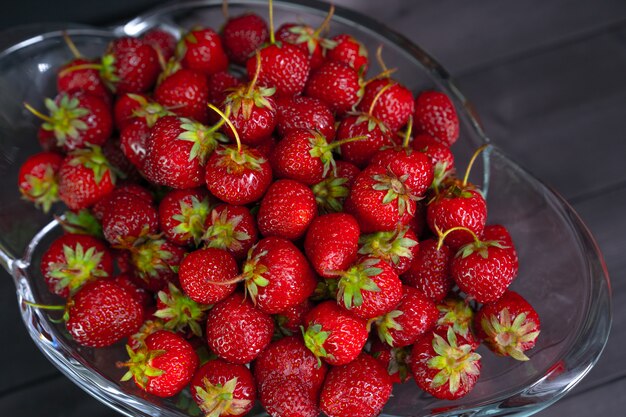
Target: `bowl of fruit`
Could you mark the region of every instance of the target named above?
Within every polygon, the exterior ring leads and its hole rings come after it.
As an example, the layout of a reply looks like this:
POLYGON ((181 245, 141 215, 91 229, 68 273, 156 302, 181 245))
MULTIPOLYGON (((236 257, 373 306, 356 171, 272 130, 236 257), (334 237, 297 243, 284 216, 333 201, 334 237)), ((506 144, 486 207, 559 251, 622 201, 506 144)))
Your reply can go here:
POLYGON ((603 259, 590 233, 568 203, 513 161, 486 137, 470 105, 437 62, 409 40, 363 15, 317 1, 192 1, 161 7, 114 28, 76 28, 39 34, 0 52, 0 146, 0 262, 15 282, 19 307, 27 330, 44 355, 80 388, 127 416, 328 416, 332 417, 502 415, 532 415, 559 399, 581 380, 598 360, 608 337, 611 320, 610 284, 603 259))

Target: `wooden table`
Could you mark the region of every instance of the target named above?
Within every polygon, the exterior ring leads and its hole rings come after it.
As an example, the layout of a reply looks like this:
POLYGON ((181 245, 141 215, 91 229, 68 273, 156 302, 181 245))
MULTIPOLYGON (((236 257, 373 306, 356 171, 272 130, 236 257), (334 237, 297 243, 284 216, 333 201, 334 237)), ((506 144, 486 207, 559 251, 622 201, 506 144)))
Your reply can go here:
MULTIPOLYGON (((499 0, 463 1, 445 0, 429 1, 387 0, 383 1, 336 0, 335 4, 355 8, 378 19, 409 37, 434 55, 455 77, 462 90, 477 108, 488 135, 511 156, 566 197, 574 206, 594 234, 604 254, 612 280, 614 303, 614 319, 611 337, 602 358, 587 377, 564 398, 537 415, 543 417, 586 417, 592 414, 612 416, 624 415, 626 408, 626 367, 623 356, 626 339, 626 202, 626 3, 622 0, 604 1, 532 0, 517 2, 499 0)), ((18 315, 12 282, 1 272, 0 283, 0 327, 5 335, 0 347, 0 415, 13 417, 30 416, 95 417, 116 414, 87 395, 58 373, 42 356, 28 337, 18 315)), ((72 20, 65 9, 61 8, 65 16, 59 15, 58 20, 72 20)))

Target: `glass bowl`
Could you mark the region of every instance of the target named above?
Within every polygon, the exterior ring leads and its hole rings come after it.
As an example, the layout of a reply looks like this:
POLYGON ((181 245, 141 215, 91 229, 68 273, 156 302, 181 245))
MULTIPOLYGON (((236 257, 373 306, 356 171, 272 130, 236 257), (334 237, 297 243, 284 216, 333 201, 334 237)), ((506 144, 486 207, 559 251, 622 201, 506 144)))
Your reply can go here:
MULTIPOLYGON (((519 251, 520 273, 511 288, 523 294, 537 310, 542 320, 542 332, 528 362, 518 362, 483 351, 483 371, 478 383, 469 395, 457 401, 442 401, 423 394, 412 381, 395 387, 393 396, 384 410, 383 416, 472 416, 530 415, 546 407, 564 395, 586 375, 598 359, 607 340, 611 321, 610 283, 603 259, 589 231, 566 201, 506 156, 495 144, 491 144, 470 179, 482 186, 487 195, 490 223, 502 223, 508 227, 519 251)), ((19 308, 28 332, 43 354, 71 380, 100 401, 128 416, 186 416, 189 397, 162 400, 142 393, 130 383, 119 383, 123 371, 115 367, 116 361, 125 359, 123 344, 96 350, 78 346, 68 337, 63 325, 52 323, 47 312, 28 307, 23 300, 52 304, 60 301, 48 292, 38 268, 42 252, 61 231, 56 222, 20 198, 16 185, 19 166, 31 154, 38 151, 36 134, 39 123, 24 109, 23 102, 41 103, 43 98, 55 95, 55 70, 72 57, 59 32, 48 32, 25 40, 0 53, 0 262, 15 281, 19 308)), ((451 81, 445 70, 429 55, 409 40, 363 15, 338 7, 332 20, 331 34, 345 32, 352 34, 366 44, 372 57, 378 45, 383 45, 383 55, 388 67, 397 69, 394 77, 415 92, 428 88, 440 89, 452 98, 458 110, 461 123, 461 137, 453 149, 459 167, 465 167, 474 149, 488 141, 471 106, 451 81)), ((160 27, 175 33, 199 24, 219 28, 223 21, 220 0, 179 3, 154 10, 112 29, 80 28, 67 31, 84 56, 95 56, 102 53, 110 40, 119 36, 140 34, 154 27, 160 27)), ((328 4, 314 1, 274 1, 276 27, 286 21, 303 20, 314 26, 320 24, 328 10, 328 4)), ((267 0, 229 1, 231 15, 251 10, 267 18, 267 0)), ((370 75, 380 72, 373 59, 370 75)), ((260 408, 255 408, 250 415, 265 415, 260 408)))

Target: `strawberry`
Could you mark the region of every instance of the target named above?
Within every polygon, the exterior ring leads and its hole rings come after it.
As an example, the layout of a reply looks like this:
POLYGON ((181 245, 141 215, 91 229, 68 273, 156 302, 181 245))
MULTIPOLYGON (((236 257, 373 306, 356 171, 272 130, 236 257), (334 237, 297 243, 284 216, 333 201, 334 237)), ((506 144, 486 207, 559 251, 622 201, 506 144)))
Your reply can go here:
POLYGON ((207 162, 205 176, 206 185, 209 191, 215 196, 226 203, 234 205, 245 205, 261 199, 271 184, 272 178, 272 171, 269 161, 257 150, 244 146, 240 148, 232 146, 222 146, 216 149, 207 162))
POLYGON ((497 241, 504 246, 506 246, 514 249, 514 245, 511 237, 508 231, 504 226, 500 225, 486 225, 483 231, 482 238, 484 240, 492 240, 497 241))
POLYGON ((404 383, 411 377, 407 362, 408 357, 410 353, 411 348, 410 346, 400 348, 392 347, 376 338, 372 340, 369 351, 370 355, 380 362, 386 369, 392 383, 404 383))
POLYGON ((365 353, 361 353, 353 362, 333 368, 329 371, 320 396, 320 409, 330 417, 375 417, 380 413, 391 395, 392 383, 386 369, 376 359, 365 353))
POLYGON ((341 272, 338 284, 337 303, 356 316, 365 319, 369 319, 383 315, 393 310, 401 299, 403 293, 402 284, 392 267, 383 261, 365 256, 345 272, 341 272))
POLYGON ((449 147, 455 143, 459 135, 459 123, 457 114, 454 106, 450 99, 443 93, 435 91, 424 91, 418 95, 415 101, 414 126, 416 133, 425 133, 433 137, 441 143, 449 147))
POLYGON ((103 155, 100 147, 95 146, 83 149, 77 149, 67 154, 63 161, 59 170, 59 197, 70 209, 77 210, 89 207, 114 190, 116 177, 109 163, 103 155))
POLYGON ((103 154, 113 169, 120 177, 124 178, 128 181, 136 182, 140 181, 142 177, 137 168, 124 154, 121 148, 121 141, 117 138, 112 138, 103 145, 102 150, 103 154))
POLYGON ((60 68, 57 74, 57 91, 60 93, 73 93, 78 91, 82 91, 101 98, 108 106, 111 102, 111 95, 106 85, 101 78, 99 72, 93 65, 98 65, 94 61, 80 57, 78 57, 67 63, 60 68))
POLYGON ((320 413, 316 399, 305 388, 305 382, 295 376, 283 376, 276 372, 269 376, 259 383, 259 399, 266 412, 272 417, 317 417, 320 413))
POLYGON ((474 336, 472 332, 472 326, 474 318, 474 312, 467 301, 455 295, 451 295, 436 305, 440 313, 437 321, 436 328, 441 330, 447 333, 447 327, 451 327, 457 336, 457 338, 462 338, 463 342, 471 345, 473 350, 479 346, 479 341, 474 336))
POLYGON ((215 248, 225 250, 231 254, 238 261, 245 259, 248 252, 258 240, 258 233, 255 220, 250 212, 250 210, 244 206, 236 206, 223 204, 214 208, 206 219, 206 230, 202 237, 205 247, 215 248))
POLYGON ((380 165, 400 176, 408 175, 405 184, 410 190, 412 194, 417 197, 422 197, 431 185, 433 180, 433 167, 428 157, 420 152, 415 152, 409 148, 401 148, 396 147, 382 150, 375 154, 371 160, 369 165, 380 165))
POLYGON ((126 93, 118 96, 114 106, 114 118, 116 127, 121 131, 137 119, 143 121, 148 127, 152 127, 160 117, 173 114, 167 110, 160 104, 151 100, 144 94, 126 93))
POLYGON ((217 146, 219 141, 224 141, 221 133, 216 132, 217 125, 211 128, 189 119, 170 116, 166 116, 159 119, 152 129, 151 134, 146 144, 146 154, 144 167, 145 177, 153 183, 179 189, 192 188, 198 187, 203 184, 204 176, 204 166, 207 159, 217 146))
POLYGON ((160 71, 160 67, 157 53, 154 48, 144 41, 136 38, 123 37, 114 40, 109 44, 107 52, 102 58, 100 66, 100 70, 101 76, 109 86, 116 94, 129 93, 136 93, 147 92, 155 83, 160 71))
POLYGON ((153 202, 153 196, 151 192, 142 186, 138 184, 130 182, 121 182, 116 185, 114 190, 104 198, 98 201, 91 209, 91 211, 96 219, 101 221, 104 217, 105 213, 110 209, 108 207, 110 203, 118 193, 127 193, 135 195, 147 203, 152 204, 153 202))
POLYGON ((249 369, 243 365, 229 363, 220 359, 215 359, 207 362, 196 371, 190 385, 191 395, 202 411, 208 416, 242 416, 249 412, 255 404, 256 396, 256 388, 254 379, 249 369))
POLYGON ((459 340, 452 328, 448 327, 446 331, 435 332, 431 331, 426 333, 414 344, 409 360, 409 365, 414 379, 419 387, 436 398, 452 400, 461 398, 472 390, 480 374, 481 364, 480 355, 474 352, 472 346, 459 340))
POLYGON ((193 188, 195 189, 173 190, 167 193, 160 202, 158 210, 160 228, 170 242, 183 246, 193 245, 197 246, 200 242, 203 235, 206 230, 206 225, 210 210, 210 200, 208 192, 203 188, 193 188))
POLYGON ((127 346, 127 351, 130 358, 126 363, 117 363, 117 367, 129 367, 128 371, 121 380, 126 381, 132 378, 137 386, 148 393, 160 397, 170 397, 181 391, 191 380, 198 365, 198 356, 190 344, 178 334, 164 330, 159 330, 149 335, 138 349, 134 350, 127 346))
MULTIPOLYGON (((310 67, 307 55, 297 47, 288 43, 271 43, 258 51, 261 61, 261 68, 258 75, 258 85, 264 87, 276 87, 276 96, 295 96, 303 91, 309 75, 310 67)), ((246 64, 248 76, 251 80, 256 73, 257 61, 257 57, 250 57, 246 64)), ((273 39, 273 34, 269 34, 273 39)))
POLYGON ((144 316, 147 317, 148 316, 147 311, 152 311, 154 305, 154 301, 153 294, 135 284, 130 274, 125 273, 121 273, 113 278, 112 277, 112 282, 124 289, 136 300, 141 304, 144 310, 144 316))
POLYGON ((358 251, 359 255, 365 255, 385 261, 399 275, 407 271, 410 266, 413 259, 419 251, 419 247, 416 234, 407 226, 394 231, 386 231, 363 235, 360 237, 359 242, 360 247, 358 251))
POLYGON ((68 303, 66 312, 67 318, 66 327, 75 342, 83 346, 94 347, 101 347, 110 346, 121 339, 129 336, 137 331, 143 322, 143 309, 140 303, 126 290, 110 281, 104 280, 99 280, 85 284, 68 303))
POLYGON ((307 81, 304 93, 308 96, 316 98, 327 104, 333 111, 340 115, 344 114, 353 108, 360 100, 363 94, 362 80, 358 72, 345 63, 336 61, 325 61, 317 70, 313 71, 307 81))
POLYGON ((317 213, 317 209, 315 199, 311 190, 304 185, 294 180, 285 179, 274 181, 261 202, 258 214, 258 224, 260 233, 265 236, 276 236, 294 240, 302 236, 317 213))
POLYGON ((326 301, 319 304, 309 312, 305 318, 306 325, 303 329, 304 339, 306 346, 318 359, 319 364, 323 358, 326 363, 333 365, 341 365, 346 364, 356 359, 366 343, 368 335, 367 322, 349 313, 340 307, 333 301, 326 301))
MULTIPOLYGON (((465 229, 475 240, 461 247, 451 262, 450 271, 453 278, 461 290, 469 297, 483 303, 494 301, 501 297, 517 274, 518 270, 518 260, 515 248, 503 245, 499 240, 480 240, 470 229, 465 229)), ((440 242, 446 238, 446 232, 440 236, 440 242)))
POLYGON ((412 287, 404 285, 402 288, 403 292, 402 298, 394 310, 376 319, 376 325, 379 338, 388 344, 393 347, 404 347, 412 344, 424 333, 432 328, 436 323, 439 317, 439 312, 434 302, 429 299, 420 291, 412 287))
POLYGON ((450 275, 449 268, 450 260, 453 254, 449 247, 444 244, 437 250, 437 241, 433 239, 429 239, 419 242, 419 249, 407 271, 401 277, 404 284, 417 288, 432 300, 438 302, 444 299, 450 290, 453 282, 450 275))
POLYGON ((335 136, 335 119, 333 114, 329 107, 321 101, 312 97, 300 96, 282 97, 276 100, 277 108, 277 129, 281 137, 287 135, 292 131, 298 129, 313 130, 317 131, 328 140, 332 141, 335 136))
POLYGON ((326 59, 332 61, 339 61, 348 65, 361 74, 366 74, 369 65, 368 52, 365 46, 355 38, 347 34, 340 34, 332 38, 332 40, 335 44, 334 46, 326 51, 326 59))
POLYGON ((154 292, 156 292, 166 287, 168 283, 176 279, 176 270, 186 254, 185 250, 178 246, 174 245, 163 239, 154 239, 149 237, 138 242, 131 248, 131 260, 133 275, 137 284, 154 292))
POLYGON ((343 202, 348 195, 353 182, 360 172, 356 166, 348 162, 342 161, 335 161, 336 173, 330 172, 326 178, 311 187, 315 197, 318 207, 319 213, 326 213, 339 212, 343 210, 343 202))
POLYGON ((317 217, 310 225, 306 235, 304 246, 307 257, 318 274, 326 278, 336 278, 335 272, 345 270, 356 260, 357 256, 359 237, 359 227, 357 221, 350 215, 346 213, 333 213, 317 217))
POLYGON ((413 139, 411 145, 414 150, 426 154, 430 159, 433 166, 433 171, 434 175, 433 182, 433 188, 438 189, 447 179, 452 177, 455 173, 454 157, 448 146, 445 145, 439 142, 431 136, 426 134, 418 134, 413 139))
POLYGON ((127 341, 128 346, 134 351, 140 350, 143 347, 145 347, 145 340, 152 334, 164 329, 164 322, 160 319, 157 318, 153 319, 146 319, 137 332, 130 336, 127 341))
POLYGON ((18 188, 21 194, 24 199, 35 203, 36 207, 41 207, 46 214, 55 202, 59 201, 58 190, 58 173, 64 157, 55 152, 41 152, 30 156, 24 161, 20 167, 18 175, 18 188))
POLYGON ((213 74, 208 77, 208 92, 209 102, 218 104, 223 103, 230 91, 230 89, 240 86, 242 82, 239 78, 225 71, 224 71, 213 74))
POLYGON ((154 91, 154 99, 161 105, 171 110, 171 112, 181 117, 190 118, 202 123, 209 123, 209 112, 207 106, 209 99, 209 95, 208 91, 209 87, 206 76, 200 72, 188 69, 182 69, 170 75, 161 82, 154 91))
POLYGON ((183 68, 191 69, 202 73, 208 76, 209 75, 224 71, 228 68, 228 58, 224 50, 220 37, 216 32, 209 28, 201 28, 189 31, 179 43, 177 54, 183 68))
POLYGON ((261 351, 270 343, 273 333, 273 322, 271 317, 255 308, 250 301, 245 299, 243 295, 236 292, 213 307, 207 318, 206 335, 209 348, 221 358, 233 363, 240 364, 248 363, 258 356, 261 351))
POLYGON ((116 192, 107 202, 102 222, 104 238, 113 246, 124 248, 129 248, 139 239, 145 236, 156 234, 158 230, 158 215, 157 210, 153 207, 151 202, 147 201, 136 195, 128 192, 116 192))
POLYGON ((74 294, 84 285, 88 282, 113 275, 113 259, 106 245, 100 240, 90 236, 74 234, 65 234, 54 241, 43 254, 40 266, 43 277, 50 291, 65 298, 74 294))
POLYGON ((45 115, 27 104, 24 106, 33 114, 44 121, 41 129, 53 133, 56 140, 56 145, 66 151, 70 151, 90 145, 102 145, 111 135, 113 127, 113 122, 109 105, 98 96, 81 91, 75 91, 70 93, 60 92, 54 100, 47 98, 44 103, 50 115, 45 115))
POLYGON ((362 136, 366 136, 366 139, 354 142, 348 142, 342 145, 340 149, 343 160, 362 168, 368 165, 371 159, 381 148, 394 146, 390 130, 383 124, 377 120, 366 114, 359 114, 345 117, 340 123, 337 132, 336 140, 342 140, 351 137, 362 136))
POLYGON ((405 125, 414 112, 414 100, 411 91, 401 84, 389 78, 380 78, 368 82, 364 89, 363 96, 357 107, 357 109, 363 112, 367 112, 373 117, 385 124, 391 132, 395 132, 405 125))
POLYGON ((243 267, 241 278, 245 283, 246 293, 250 295, 252 301, 258 309, 268 314, 275 314, 305 301, 314 292, 317 282, 304 255, 290 241, 277 237, 269 237, 259 241, 248 254, 248 258, 243 267))
POLYGON ((277 329, 276 335, 281 336, 289 336, 301 332, 301 328, 305 323, 305 317, 312 309, 314 305, 310 299, 306 299, 304 302, 288 308, 273 316, 277 329))
POLYGON ((211 248, 207 248, 190 252, 183 260, 180 265, 179 272, 179 278, 183 291, 193 300, 199 303, 206 304, 212 304, 224 299, 235 291, 236 285, 228 282, 237 276, 238 272, 238 267, 234 258, 227 252, 222 250, 211 248))
POLYGON ((164 30, 157 28, 150 30, 142 35, 142 40, 154 48, 162 60, 166 62, 171 58, 172 58, 175 52, 177 41, 175 37, 170 33, 164 30))
POLYGON ((417 198, 407 184, 410 175, 406 173, 399 174, 393 171, 392 166, 386 167, 379 165, 372 165, 361 172, 356 178, 345 204, 344 208, 357 219, 362 232, 367 233, 389 230, 395 230, 398 226, 407 224, 411 219, 415 211, 415 202, 417 198))
POLYGON ((269 39, 269 30, 266 22, 258 15, 254 13, 246 13, 235 17, 229 18, 223 27, 221 35, 226 53, 233 62, 240 65, 244 65, 249 58, 269 39))
POLYGON ((185 335, 185 330, 189 329, 194 336, 202 337, 202 328, 200 324, 204 321, 206 313, 210 306, 196 302, 186 295, 181 292, 174 284, 169 283, 167 288, 158 292, 157 297, 157 310, 153 315, 163 320, 164 324, 164 329, 185 335))
POLYGON ((474 325, 478 337, 485 343, 487 347, 498 355, 509 356, 517 360, 523 361, 530 360, 523 352, 534 347, 540 331, 540 319, 534 308, 518 293, 511 291, 506 291, 497 301, 484 304, 475 316, 474 325))
POLYGON ((146 144, 149 139, 151 129, 143 120, 134 120, 123 128, 120 133, 120 147, 123 153, 126 157, 134 166, 140 170, 143 170, 146 154, 146 144))

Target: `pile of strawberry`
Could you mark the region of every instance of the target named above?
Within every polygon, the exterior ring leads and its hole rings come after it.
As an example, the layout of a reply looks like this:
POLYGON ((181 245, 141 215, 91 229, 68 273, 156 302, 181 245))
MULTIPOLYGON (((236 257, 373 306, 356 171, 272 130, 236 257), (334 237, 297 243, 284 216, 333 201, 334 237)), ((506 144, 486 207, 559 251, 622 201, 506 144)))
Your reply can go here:
POLYGON ((78 344, 98 348, 125 340, 129 358, 117 366, 128 369, 123 379, 158 397, 174 396, 186 388, 206 416, 245 415, 258 400, 271 416, 369 417, 379 414, 390 396, 393 384, 413 378, 420 388, 438 398, 457 399, 474 387, 481 370, 480 355, 475 352, 481 342, 497 354, 527 361, 524 351, 533 348, 541 326, 535 310, 518 294, 507 289, 518 273, 518 259, 510 235, 502 225, 486 225, 487 205, 478 187, 457 177, 450 147, 458 139, 459 125, 454 106, 446 95, 432 90, 414 95, 386 70, 367 80, 368 56, 363 44, 347 34, 324 38, 333 11, 317 30, 303 23, 285 24, 276 31, 255 13, 229 18, 220 34, 209 28, 194 28, 177 41, 170 33, 156 29, 139 38, 122 38, 112 41, 104 57, 85 59, 67 39, 77 57, 58 70, 58 97, 45 100, 47 114, 25 105, 44 121, 38 135, 44 151, 29 158, 19 170, 19 188, 24 197, 47 210, 59 199, 70 209, 60 220, 66 233, 54 241, 42 257, 41 271, 50 291, 67 300, 62 307, 68 332, 78 344))

